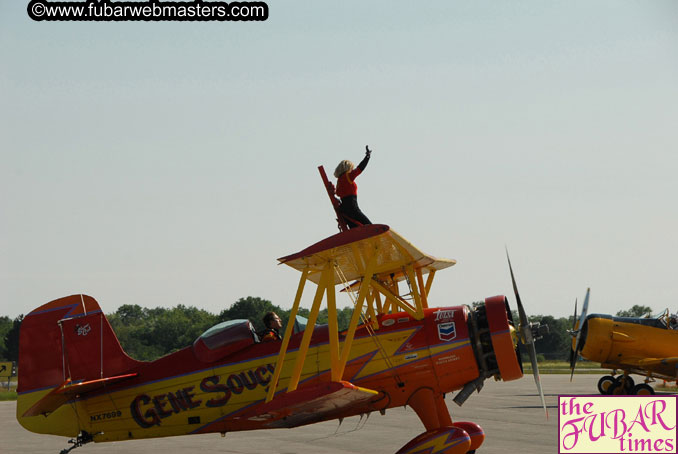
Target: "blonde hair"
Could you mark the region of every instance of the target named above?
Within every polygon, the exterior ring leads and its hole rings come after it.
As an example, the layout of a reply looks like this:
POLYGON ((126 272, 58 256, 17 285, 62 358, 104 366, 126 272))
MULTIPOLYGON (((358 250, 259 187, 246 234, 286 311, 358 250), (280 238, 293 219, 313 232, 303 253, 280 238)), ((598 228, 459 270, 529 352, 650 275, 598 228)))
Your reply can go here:
POLYGON ((337 166, 334 172, 334 174, 335 178, 339 178, 340 176, 346 172, 352 171, 355 167, 353 163, 349 160, 342 160, 337 166))

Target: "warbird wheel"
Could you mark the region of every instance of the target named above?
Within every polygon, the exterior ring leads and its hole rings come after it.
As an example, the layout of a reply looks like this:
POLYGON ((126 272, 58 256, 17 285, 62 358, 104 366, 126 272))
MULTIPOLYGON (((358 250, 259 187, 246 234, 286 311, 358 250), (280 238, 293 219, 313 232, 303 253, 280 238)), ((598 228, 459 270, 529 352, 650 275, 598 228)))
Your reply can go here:
POLYGON ((642 384, 635 385, 632 390, 632 394, 635 395, 653 395, 655 394, 655 390, 649 385, 645 383, 640 383, 642 384))
POLYGON ((610 375, 606 375, 606 376, 601 377, 597 385, 599 392, 604 395, 608 394, 610 386, 615 383, 615 379, 614 377, 610 375))

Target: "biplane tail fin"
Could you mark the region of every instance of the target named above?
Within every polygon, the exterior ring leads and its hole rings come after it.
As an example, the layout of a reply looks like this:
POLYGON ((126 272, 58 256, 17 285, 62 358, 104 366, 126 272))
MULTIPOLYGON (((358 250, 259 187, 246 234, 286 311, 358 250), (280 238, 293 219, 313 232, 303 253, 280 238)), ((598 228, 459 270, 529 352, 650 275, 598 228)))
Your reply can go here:
POLYGON ((83 430, 74 405, 64 405, 93 392, 99 392, 103 387, 137 376, 134 371, 139 363, 125 354, 109 323, 98 304, 93 298, 85 295, 74 295, 52 301, 32 311, 22 320, 19 343, 17 419, 22 426, 32 432, 65 436, 76 436, 83 430))
POLYGON ((114 332, 96 300, 87 295, 72 295, 48 303, 34 310, 23 319, 20 334, 18 392, 23 393, 58 386, 70 379, 73 382, 86 381, 119 375, 133 370, 137 363, 124 352, 114 332))
MULTIPOLYGON (((33 416, 51 414, 71 399, 99 389, 109 384, 133 377, 138 363, 124 352, 109 323, 95 299, 85 295, 71 295, 48 303, 34 310, 24 318, 21 325, 18 370, 18 387, 17 417, 20 423, 30 430, 45 433, 53 433, 51 424, 37 424, 42 427, 33 427, 38 420, 24 424, 33 416)), ((66 434, 63 430, 55 429, 57 434, 66 434)))

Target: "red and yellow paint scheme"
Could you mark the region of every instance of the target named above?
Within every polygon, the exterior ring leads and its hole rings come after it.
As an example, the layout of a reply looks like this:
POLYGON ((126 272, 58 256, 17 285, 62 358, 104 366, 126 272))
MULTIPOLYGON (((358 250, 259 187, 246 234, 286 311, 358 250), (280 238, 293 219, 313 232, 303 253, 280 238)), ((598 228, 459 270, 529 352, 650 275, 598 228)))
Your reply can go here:
POLYGON ((675 382, 678 378, 678 328, 677 317, 666 312, 662 315, 654 318, 644 317, 621 317, 603 314, 594 314, 586 315, 590 293, 590 288, 586 295, 582 316, 574 325, 572 346, 573 354, 571 366, 574 372, 577 357, 580 355, 588 360, 601 363, 601 367, 623 372, 618 375, 605 375, 598 381, 598 389, 601 394, 627 395, 647 395, 656 393, 650 384, 656 378, 675 382), (635 384, 630 374, 637 374, 645 377, 644 383, 635 384))
POLYGON ((435 273, 456 263, 452 260, 437 259, 421 252, 386 225, 367 225, 333 235, 296 254, 278 260, 302 272, 289 322, 282 341, 260 342, 249 320, 232 320, 210 328, 188 347, 151 362, 138 362, 125 354, 98 303, 90 296, 73 295, 47 303, 26 315, 21 326, 17 418, 21 425, 32 432, 73 437, 74 448, 90 441, 100 442, 298 426, 409 405, 420 417, 426 431, 405 445, 398 453, 460 454, 474 451, 484 440, 483 430, 475 423, 452 420, 442 395, 459 390, 454 400, 460 405, 489 378, 512 380, 522 377, 522 367, 515 350, 521 327, 514 326, 506 297, 496 296, 473 308, 465 305, 430 307, 428 298, 435 273), (341 332, 337 326, 335 289, 340 285, 353 300, 354 312, 348 328, 341 332), (293 326, 306 283, 317 284, 305 331, 294 333, 293 326), (330 318, 327 326, 315 323, 324 301, 330 318))

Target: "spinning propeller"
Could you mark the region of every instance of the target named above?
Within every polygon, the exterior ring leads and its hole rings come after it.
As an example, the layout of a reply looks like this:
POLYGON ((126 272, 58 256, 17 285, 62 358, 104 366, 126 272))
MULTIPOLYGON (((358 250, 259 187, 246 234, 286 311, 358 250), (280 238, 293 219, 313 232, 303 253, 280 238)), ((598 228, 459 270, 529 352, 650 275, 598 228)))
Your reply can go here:
POLYGON ((583 325, 586 320, 589 302, 590 290, 588 287, 583 306, 581 315, 577 323, 576 314, 576 301, 575 304, 575 311, 573 324, 573 328, 570 334, 574 337, 576 336, 575 348, 571 353, 570 360, 571 376, 569 381, 572 381, 573 376, 579 354, 582 348, 583 339, 582 338, 583 325))
MULTIPOLYGON (((528 319, 520 298, 516 282, 512 268, 509 255, 507 250, 507 257, 515 296, 520 320, 518 328, 519 334, 522 344, 526 346, 530 359, 534 378, 543 407, 548 419, 548 409, 547 411, 545 400, 540 381, 536 355, 535 340, 541 338, 544 334, 548 333, 548 325, 541 326, 540 323, 529 323, 528 319)), ((516 352, 519 358, 521 353, 516 352)))

